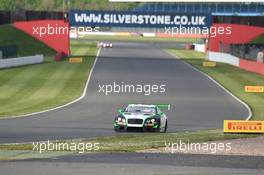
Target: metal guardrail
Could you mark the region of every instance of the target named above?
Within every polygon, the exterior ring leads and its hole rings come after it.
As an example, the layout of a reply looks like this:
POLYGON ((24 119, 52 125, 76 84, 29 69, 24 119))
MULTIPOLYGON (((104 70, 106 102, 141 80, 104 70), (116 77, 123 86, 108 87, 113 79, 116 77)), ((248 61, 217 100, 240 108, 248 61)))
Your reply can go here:
POLYGON ((32 64, 36 64, 44 62, 44 56, 42 55, 37 55, 33 56, 21 57, 16 58, 4 59, 0 59, 0 69, 3 68, 15 67, 19 66, 32 64))

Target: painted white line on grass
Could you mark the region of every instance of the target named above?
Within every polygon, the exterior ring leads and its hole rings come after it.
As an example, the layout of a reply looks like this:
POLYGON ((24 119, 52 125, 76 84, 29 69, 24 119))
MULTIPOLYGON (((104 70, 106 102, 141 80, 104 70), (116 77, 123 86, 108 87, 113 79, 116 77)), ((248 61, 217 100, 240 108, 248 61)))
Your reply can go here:
POLYGON ((176 58, 183 63, 192 69, 200 73, 208 78, 221 88, 230 95, 236 100, 244 106, 245 106, 248 111, 249 115, 248 116, 245 120, 247 121, 251 119, 252 115, 252 111, 248 104, 247 104, 236 96, 222 85, 210 76, 209 75, 205 73, 188 63, 180 59, 175 55, 168 51, 165 52, 169 53, 172 56, 176 58))
POLYGON ((101 49, 100 47, 97 52, 95 60, 91 69, 89 72, 88 79, 86 81, 85 87, 84 87, 82 95, 76 99, 60 106, 59 106, 45 110, 37 112, 21 115, 13 116, 4 117, 0 117, 0 119, 9 119, 13 118, 26 117, 35 115, 44 113, 52 111, 66 107, 81 100, 82 99, 86 96, 86 92, 90 81, 91 76, 98 59, 101 49))

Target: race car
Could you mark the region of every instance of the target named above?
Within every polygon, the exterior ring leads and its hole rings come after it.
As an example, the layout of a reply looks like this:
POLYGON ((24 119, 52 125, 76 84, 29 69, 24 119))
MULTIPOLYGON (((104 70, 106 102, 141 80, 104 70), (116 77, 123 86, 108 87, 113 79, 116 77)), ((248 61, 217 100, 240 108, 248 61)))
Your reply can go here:
POLYGON ((97 45, 97 47, 110 48, 114 47, 113 46, 113 44, 109 42, 99 42, 97 45))
POLYGON ((169 110, 171 105, 167 104, 149 104, 151 105, 145 104, 130 104, 124 109, 119 109, 118 112, 119 113, 114 119, 114 127, 115 131, 127 131, 128 128, 142 128, 142 131, 163 132, 165 133, 167 130, 167 119, 166 115, 159 109, 165 109, 169 110))

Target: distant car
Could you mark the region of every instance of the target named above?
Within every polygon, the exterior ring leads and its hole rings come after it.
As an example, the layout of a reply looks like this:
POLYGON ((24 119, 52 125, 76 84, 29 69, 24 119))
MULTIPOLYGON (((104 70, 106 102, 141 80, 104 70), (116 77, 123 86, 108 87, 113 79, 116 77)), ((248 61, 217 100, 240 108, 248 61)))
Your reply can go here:
POLYGON ((168 131, 167 130, 167 123, 168 123, 166 115, 160 110, 165 108, 169 110, 170 109, 170 105, 164 104, 160 104, 156 105, 152 104, 151 105, 145 104, 130 104, 124 109, 119 109, 118 112, 119 113, 114 119, 114 127, 115 131, 127 131, 128 128, 142 128, 142 131, 164 132, 168 131))
POLYGON ((97 46, 99 47, 108 48, 112 48, 113 46, 114 45, 110 42, 99 42, 97 46))

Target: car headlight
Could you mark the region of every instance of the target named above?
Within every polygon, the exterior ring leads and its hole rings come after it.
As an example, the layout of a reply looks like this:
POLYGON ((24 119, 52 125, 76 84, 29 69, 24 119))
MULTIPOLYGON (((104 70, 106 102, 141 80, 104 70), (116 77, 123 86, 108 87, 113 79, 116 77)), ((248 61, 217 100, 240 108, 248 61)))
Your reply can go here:
POLYGON ((117 116, 115 120, 115 122, 119 125, 126 125, 126 119, 122 116, 117 116))
POLYGON ((146 119, 145 124, 159 124, 160 120, 159 118, 148 118, 150 119, 146 119))

